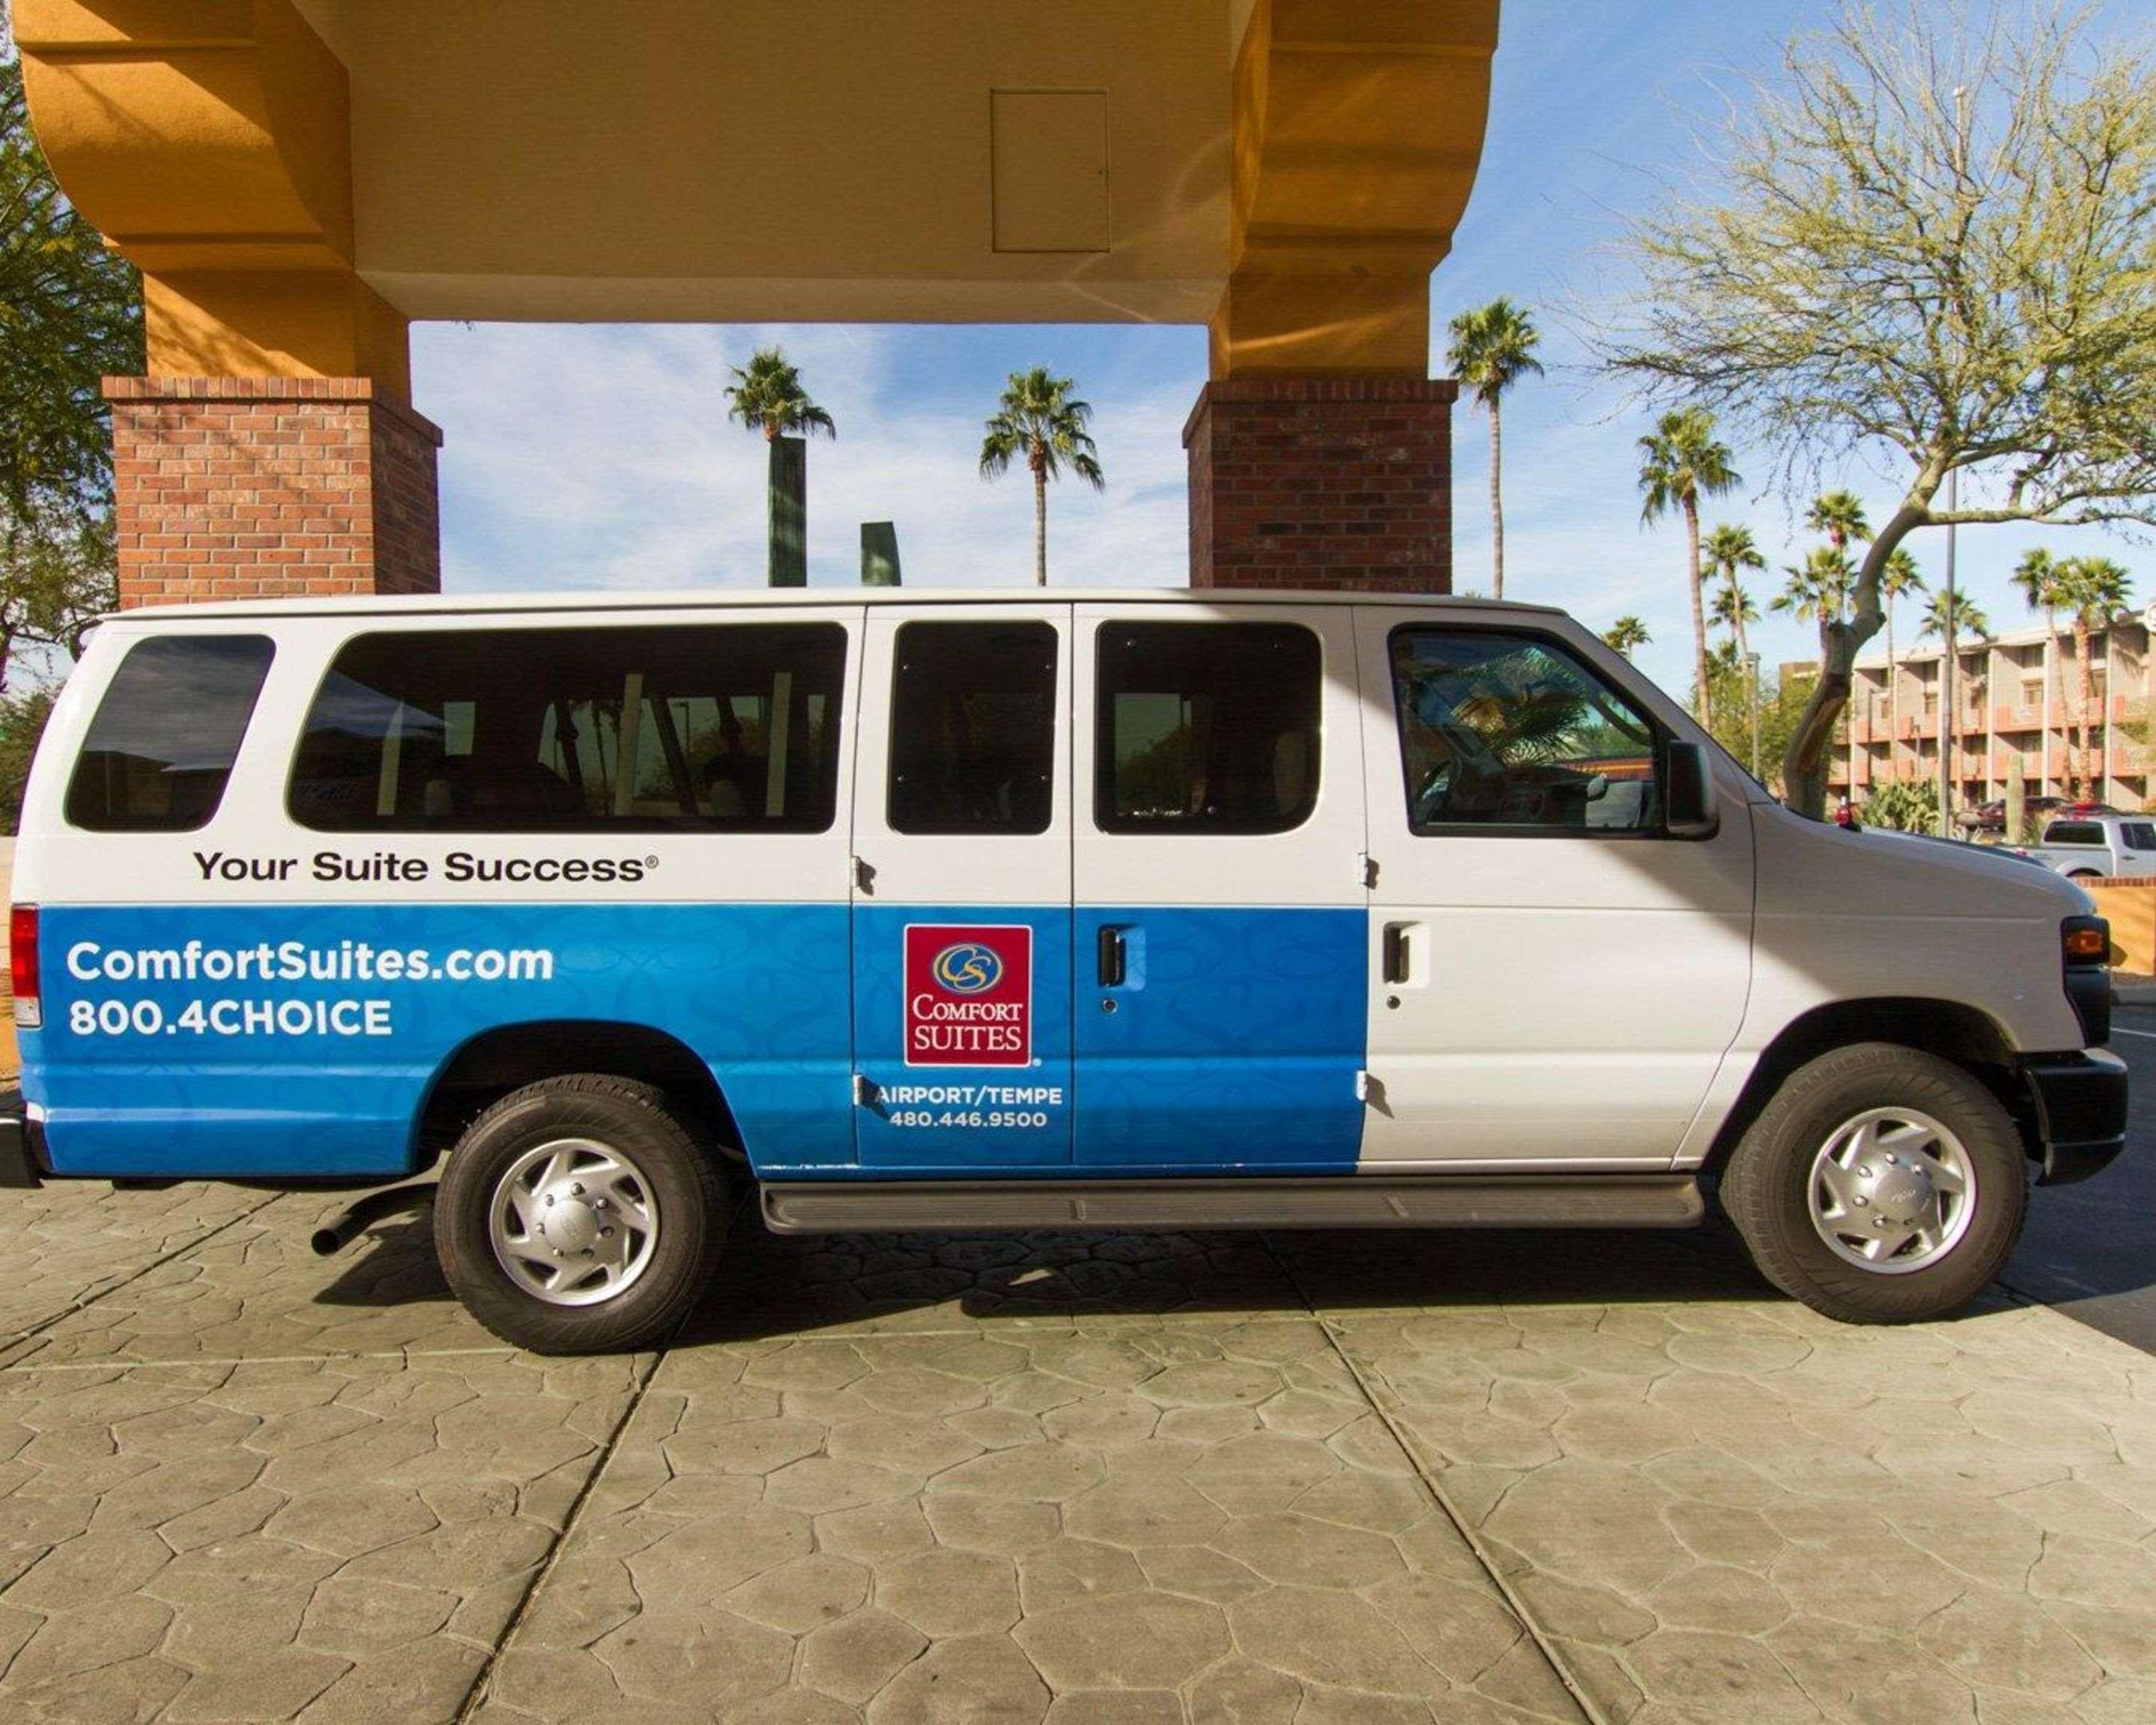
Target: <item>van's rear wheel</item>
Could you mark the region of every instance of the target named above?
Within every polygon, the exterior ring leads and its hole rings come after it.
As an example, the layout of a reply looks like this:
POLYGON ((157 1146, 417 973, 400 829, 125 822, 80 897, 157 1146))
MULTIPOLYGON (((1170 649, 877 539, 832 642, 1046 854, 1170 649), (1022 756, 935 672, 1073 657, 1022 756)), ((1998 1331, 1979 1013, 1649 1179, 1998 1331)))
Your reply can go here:
POLYGON ((711 1155, 666 1108, 660 1091, 624 1078, 584 1074, 547 1079, 516 1091, 483 1113, 459 1140, 445 1168, 434 1214, 438 1255, 449 1286, 478 1320, 502 1339, 540 1353, 596 1353, 636 1348, 671 1332, 696 1306, 713 1268, 727 1226, 725 1183, 711 1155))
POLYGON ((1992 1093, 1968 1072, 1939 1058, 1897 1045, 1864 1043, 1811 1060, 1787 1080, 1734 1151, 1722 1179, 1721 1199, 1761 1272, 1784 1291, 1839 1321, 1876 1323, 1912 1322, 1942 1316, 1963 1306, 1995 1278, 2010 1255, 2023 1224, 2027 1199, 2026 1156, 2014 1123, 1992 1093))

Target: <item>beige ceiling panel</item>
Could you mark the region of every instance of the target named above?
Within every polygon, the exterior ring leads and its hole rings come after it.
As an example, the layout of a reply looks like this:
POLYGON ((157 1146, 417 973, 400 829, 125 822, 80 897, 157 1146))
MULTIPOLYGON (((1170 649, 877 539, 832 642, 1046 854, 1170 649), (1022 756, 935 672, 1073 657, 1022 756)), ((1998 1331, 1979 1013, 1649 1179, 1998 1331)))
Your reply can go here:
POLYGON ((1107 92, 1096 90, 998 90, 990 94, 993 245, 997 252, 1104 253, 1111 249, 1107 92))

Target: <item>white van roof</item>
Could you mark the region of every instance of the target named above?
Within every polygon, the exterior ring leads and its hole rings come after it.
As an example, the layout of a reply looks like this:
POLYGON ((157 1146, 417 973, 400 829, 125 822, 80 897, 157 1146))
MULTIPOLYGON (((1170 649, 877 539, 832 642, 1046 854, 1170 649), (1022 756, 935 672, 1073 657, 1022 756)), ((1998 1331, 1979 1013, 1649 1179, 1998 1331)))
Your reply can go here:
POLYGON ((1300 604, 1392 604, 1501 610, 1542 616, 1564 614, 1558 607, 1455 595, 1270 589, 1055 588, 904 588, 833 586, 790 589, 708 588, 634 592, 607 589, 563 592, 474 592, 416 596, 356 596, 226 601, 143 607, 110 615, 130 622, 230 617, 501 614, 784 608, 855 603, 920 605, 1049 602, 1092 603, 1199 603, 1226 606, 1300 604))

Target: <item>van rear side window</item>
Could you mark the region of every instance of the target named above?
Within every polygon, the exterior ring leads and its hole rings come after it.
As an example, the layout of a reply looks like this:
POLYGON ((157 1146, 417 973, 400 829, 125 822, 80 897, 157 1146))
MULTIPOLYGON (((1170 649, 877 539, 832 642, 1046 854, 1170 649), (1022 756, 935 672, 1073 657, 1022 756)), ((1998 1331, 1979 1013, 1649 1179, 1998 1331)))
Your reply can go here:
POLYGON ((649 830, 809 833, 828 830, 834 818, 846 632, 835 624, 502 629, 386 633, 357 638, 341 649, 313 702, 293 770, 287 803, 294 820, 320 831, 388 830, 491 833, 649 830))
POLYGON ((198 829, 214 815, 272 660, 273 643, 261 636, 170 635, 141 640, 127 651, 96 710, 64 798, 66 819, 72 826, 92 831, 171 832, 198 829))

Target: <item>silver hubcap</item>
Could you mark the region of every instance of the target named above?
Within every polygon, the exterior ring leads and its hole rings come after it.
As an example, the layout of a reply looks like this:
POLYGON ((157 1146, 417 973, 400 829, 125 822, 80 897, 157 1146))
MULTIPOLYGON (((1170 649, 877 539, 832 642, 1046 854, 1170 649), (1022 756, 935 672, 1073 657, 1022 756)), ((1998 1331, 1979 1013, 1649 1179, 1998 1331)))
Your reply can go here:
POLYGON ((567 1137, 542 1144, 520 1155, 498 1181, 490 1208, 490 1238, 498 1261, 516 1286, 548 1304, 577 1307, 597 1304, 622 1294, 647 1269, 657 1241, 660 1220, 656 1194, 633 1160, 615 1148, 592 1139, 567 1137))
POLYGON ((1830 1250, 1848 1262, 1881 1274, 1903 1274, 1928 1267, 1952 1250, 1966 1232, 1977 1197, 1974 1166, 1960 1141, 1939 1121, 1912 1109, 1880 1108, 1860 1113, 1835 1129, 1814 1158, 1808 1185, 1809 1209, 1815 1229, 1830 1250))

